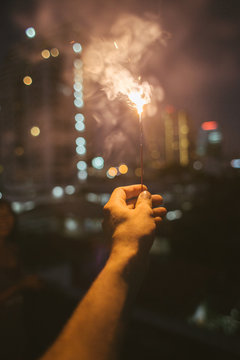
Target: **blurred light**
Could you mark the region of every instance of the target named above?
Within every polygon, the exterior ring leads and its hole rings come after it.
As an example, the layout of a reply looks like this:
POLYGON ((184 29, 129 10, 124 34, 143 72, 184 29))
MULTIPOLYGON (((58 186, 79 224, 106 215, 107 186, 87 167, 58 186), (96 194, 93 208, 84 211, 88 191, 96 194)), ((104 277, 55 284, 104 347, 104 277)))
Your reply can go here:
POLYGON ((75 187, 72 185, 68 185, 65 187, 65 191, 67 195, 71 195, 75 193, 75 187))
POLYGON ((15 152, 16 156, 20 156, 24 154, 24 150, 23 147, 20 146, 15 148, 15 152))
POLYGON ((86 196, 86 198, 89 202, 98 203, 98 195, 94 193, 88 193, 86 196))
POLYGON ((74 105, 79 108, 82 108, 84 103, 83 104, 83 100, 81 99, 75 99, 74 101, 74 105))
POLYGON ((222 136, 220 132, 218 131, 214 131, 208 134, 208 139, 210 143, 217 143, 221 142, 222 138, 222 136))
POLYGON ((54 57, 57 57, 59 54, 59 50, 56 48, 52 48, 50 52, 52 53, 50 54, 54 57))
POLYGON ((48 59, 50 56, 50 51, 46 49, 44 49, 41 53, 41 54, 44 59, 48 59))
POLYGON ((158 159, 160 156, 160 152, 156 150, 152 150, 154 151, 151 151, 151 157, 154 159, 158 159))
POLYGON ((86 170, 87 168, 87 163, 84 161, 79 161, 77 164, 77 168, 80 170, 86 170))
POLYGON ((32 27, 30 27, 26 29, 25 32, 27 36, 27 37, 32 38, 34 38, 36 34, 36 32, 34 28, 32 27))
POLYGON ((78 222, 73 218, 67 218, 66 217, 65 222, 64 224, 66 229, 70 231, 76 231, 78 228, 78 222))
POLYGON ((84 123, 80 122, 77 122, 75 125, 75 129, 79 131, 84 131, 85 127, 84 123))
POLYGON ((80 91, 75 91, 74 93, 74 97, 78 99, 81 99, 81 101, 83 97, 83 93, 80 91))
POLYGON ((173 114, 175 112, 175 108, 171 105, 167 105, 165 109, 168 114, 173 114))
POLYGON ((63 188, 59 186, 57 186, 53 188, 52 191, 53 196, 57 198, 61 198, 64 194, 63 188))
POLYGON ((218 128, 218 125, 216 121, 206 121, 208 122, 203 122, 201 126, 203 130, 208 131, 214 130, 218 128))
POLYGON ((201 170, 203 167, 202 161, 201 163, 199 160, 195 161, 193 164, 193 168, 196 170, 201 170))
POLYGON ((109 176, 113 178, 114 177, 116 176, 118 172, 116 168, 114 167, 110 167, 112 168, 109 168, 107 173, 108 173, 109 176))
POLYGON ((1 200, 3 196, 1 192, 0 193, 0 198, 1 200))
POLYGON ((81 69, 82 65, 82 61, 80 59, 76 59, 74 62, 74 67, 77 69, 81 69))
POLYGON ((105 205, 108 201, 110 197, 110 194, 106 193, 104 193, 100 195, 100 201, 101 205, 105 205))
POLYGON ((82 155, 86 153, 86 149, 84 145, 81 145, 77 146, 76 150, 77 154, 82 155))
POLYGON ((79 113, 75 115, 75 120, 78 121, 84 121, 85 119, 83 114, 79 113))
POLYGON ((29 211, 33 209, 34 209, 35 205, 35 202, 33 201, 28 201, 23 204, 23 209, 27 211, 29 211))
POLYGON ((118 169, 121 174, 126 174, 128 171, 128 166, 124 164, 120 165, 118 169))
POLYGON ((103 169, 104 165, 104 159, 101 157, 96 157, 92 159, 92 166, 95 168, 101 170, 99 169, 103 169))
POLYGON ((82 170, 78 172, 78 178, 81 180, 86 180, 88 176, 87 171, 86 170, 82 170))
POLYGON ((28 86, 32 84, 32 78, 29 76, 25 76, 23 79, 23 83, 26 85, 28 85, 28 86))
POLYGON ((207 312, 206 305, 204 304, 200 304, 195 311, 195 312, 192 317, 192 321, 199 325, 201 325, 206 321, 207 317, 207 312))
POLYGON ((141 168, 136 168, 135 170, 135 174, 137 177, 141 177, 141 168))
POLYGON ((30 131, 32 136, 36 136, 35 137, 39 135, 40 134, 40 130, 39 127, 35 126, 33 127, 32 127, 30 131))
POLYGON ((230 164, 232 164, 230 165, 234 168, 240 168, 240 159, 233 159, 230 164))
POLYGON ((174 220, 178 219, 182 217, 182 211, 180 210, 176 210, 172 211, 169 211, 166 216, 167 219, 171 221, 174 220))
POLYGON ((73 49, 75 53, 80 53, 82 51, 82 47, 80 43, 74 43, 73 45, 73 49))
POLYGON ((86 142, 85 138, 81 137, 78 137, 76 140, 76 144, 80 146, 81 145, 85 145, 86 143, 86 142))
POLYGON ((19 213, 23 211, 23 207, 21 203, 17 202, 12 202, 11 205, 12 210, 17 213, 19 213))
POLYGON ((82 83, 78 82, 75 82, 73 86, 74 90, 79 91, 81 91, 83 88, 82 83))

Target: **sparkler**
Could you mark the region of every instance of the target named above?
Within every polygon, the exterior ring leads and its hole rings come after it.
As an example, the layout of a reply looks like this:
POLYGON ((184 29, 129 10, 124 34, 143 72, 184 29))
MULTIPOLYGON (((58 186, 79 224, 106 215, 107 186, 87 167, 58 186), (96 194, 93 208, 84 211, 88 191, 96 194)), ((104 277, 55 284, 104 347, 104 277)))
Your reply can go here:
POLYGON ((145 105, 150 102, 151 89, 148 83, 143 83, 142 85, 138 85, 137 89, 135 90, 130 90, 127 94, 128 97, 131 103, 137 110, 139 118, 139 138, 140 152, 141 184, 141 191, 143 191, 143 134, 142 115, 143 109, 144 105, 145 105))

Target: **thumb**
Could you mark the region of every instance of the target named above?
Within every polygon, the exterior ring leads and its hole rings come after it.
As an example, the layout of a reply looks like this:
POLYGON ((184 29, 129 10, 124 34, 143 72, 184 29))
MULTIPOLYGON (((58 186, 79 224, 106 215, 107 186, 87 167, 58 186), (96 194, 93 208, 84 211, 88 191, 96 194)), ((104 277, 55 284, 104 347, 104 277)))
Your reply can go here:
POLYGON ((139 194, 135 207, 136 207, 136 208, 142 204, 149 205, 152 209, 152 198, 151 194, 147 191, 144 191, 139 194))

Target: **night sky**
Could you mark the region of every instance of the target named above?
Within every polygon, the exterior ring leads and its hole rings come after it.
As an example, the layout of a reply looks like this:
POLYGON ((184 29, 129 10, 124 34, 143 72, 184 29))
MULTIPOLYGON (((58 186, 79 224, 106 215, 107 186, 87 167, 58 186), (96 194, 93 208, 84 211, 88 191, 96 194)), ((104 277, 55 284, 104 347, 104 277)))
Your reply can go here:
POLYGON ((240 155, 240 102, 238 98, 240 93, 240 74, 239 70, 240 58, 240 6, 238 1, 206 0, 189 0, 147 1, 140 0, 120 1, 97 1, 53 0, 29 1, 5 0, 1 5, 1 30, 0 34, 1 44, 1 62, 8 50, 15 42, 24 37, 24 29, 29 26, 34 26, 39 34, 46 36, 62 32, 65 28, 70 41, 80 30, 85 39, 90 38, 92 34, 104 34, 119 13, 129 13, 138 15, 151 14, 158 18, 162 28, 171 34, 167 46, 162 48, 160 56, 156 56, 151 62, 152 70, 165 90, 165 103, 172 104, 178 109, 186 109, 194 123, 196 130, 202 121, 217 120, 223 132, 225 154, 235 157, 240 155))

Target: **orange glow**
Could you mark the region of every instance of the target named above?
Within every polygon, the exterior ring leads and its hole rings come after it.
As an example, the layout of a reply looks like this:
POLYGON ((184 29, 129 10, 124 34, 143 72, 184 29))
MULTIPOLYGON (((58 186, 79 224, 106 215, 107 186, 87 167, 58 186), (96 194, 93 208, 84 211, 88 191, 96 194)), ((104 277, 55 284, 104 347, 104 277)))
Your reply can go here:
POLYGON ((115 167, 111 167, 110 169, 109 167, 108 174, 112 177, 113 177, 117 175, 117 169, 115 167))
POLYGON ((144 95, 142 91, 131 91, 128 95, 129 99, 134 105, 136 108, 139 115, 141 115, 142 111, 143 111, 143 107, 146 103, 146 101, 144 97, 144 95))
POLYGON ((49 50, 46 49, 42 51, 41 54, 44 59, 48 59, 50 57, 50 53, 49 50))
POLYGON ((202 123, 202 125, 201 126, 203 130, 208 131, 214 130, 218 128, 218 125, 216 121, 209 121, 202 123))
POLYGON ((137 177, 141 177, 141 168, 136 168, 135 170, 135 174, 137 177))
POLYGON ((16 147, 15 150, 15 154, 18 156, 20 156, 24 154, 24 150, 23 147, 19 146, 20 147, 16 147))
POLYGON ((40 134, 40 130, 37 126, 33 126, 35 127, 32 127, 30 131, 32 136, 36 137, 37 136, 40 134))
POLYGON ((23 83, 28 86, 32 84, 32 78, 29 76, 25 76, 23 80, 23 83))
POLYGON ((128 171, 128 166, 124 164, 123 164, 119 166, 119 172, 122 174, 126 174, 128 171))

